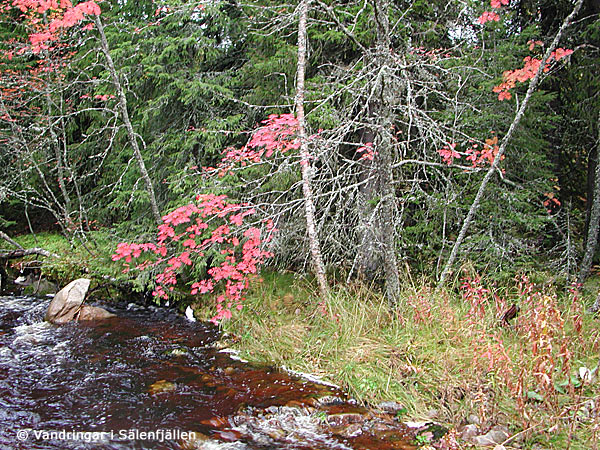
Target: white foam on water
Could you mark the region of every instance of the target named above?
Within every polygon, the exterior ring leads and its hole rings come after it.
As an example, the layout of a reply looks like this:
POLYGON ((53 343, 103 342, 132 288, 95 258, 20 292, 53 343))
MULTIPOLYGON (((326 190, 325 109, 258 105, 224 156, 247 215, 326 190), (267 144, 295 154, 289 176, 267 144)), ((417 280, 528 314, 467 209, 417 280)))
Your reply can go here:
POLYGON ((52 355, 55 361, 59 362, 70 356, 71 352, 71 348, 68 341, 61 341, 54 343, 56 327, 48 322, 36 322, 36 323, 18 326, 14 328, 16 336, 13 340, 12 345, 19 348, 14 356, 18 359, 25 358, 28 356, 45 356, 52 355))
POLYGON ((299 408, 283 406, 277 408, 276 412, 260 417, 239 417, 238 425, 232 429, 238 431, 243 435, 251 437, 252 441, 260 445, 273 447, 277 445, 284 446, 300 443, 306 444, 311 447, 344 450, 352 449, 323 431, 321 419, 317 416, 299 408))
POLYGON ((219 353, 223 353, 228 354, 231 359, 239 361, 245 363, 249 362, 248 361, 240 357, 239 354, 240 352, 237 350, 229 348, 225 348, 220 350, 219 349, 219 353))
POLYGON ((14 328, 14 330, 17 336, 12 343, 25 343, 36 344, 45 341, 49 336, 50 338, 48 331, 54 327, 50 323, 43 321, 45 322, 38 322, 31 324, 20 325, 14 328))
POLYGON ((293 370, 284 366, 280 367, 286 372, 291 375, 297 376, 306 380, 319 384, 339 389, 339 386, 321 379, 321 378, 315 375, 310 374, 293 370))
POLYGON ((2 309, 10 311, 21 311, 30 310, 32 306, 34 299, 27 297, 0 297, 0 301, 2 302, 2 309))

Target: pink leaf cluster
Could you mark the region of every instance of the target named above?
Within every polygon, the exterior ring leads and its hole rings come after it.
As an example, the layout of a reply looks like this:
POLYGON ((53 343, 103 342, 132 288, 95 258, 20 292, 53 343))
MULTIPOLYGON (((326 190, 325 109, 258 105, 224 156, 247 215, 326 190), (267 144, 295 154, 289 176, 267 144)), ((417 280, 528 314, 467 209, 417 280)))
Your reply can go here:
POLYGON ((538 40, 537 41, 533 40, 529 40, 527 43, 529 47, 529 50, 532 51, 534 50, 536 45, 543 46, 543 42, 538 40))
MULTIPOLYGON (((503 74, 503 82, 493 88, 493 92, 498 93, 498 98, 500 101, 505 100, 509 100, 512 96, 509 90, 516 86, 517 82, 524 82, 533 78, 537 72, 541 64, 541 59, 528 56, 524 58, 524 66, 519 69, 505 71, 503 74)), ((545 72, 549 72, 552 61, 557 61, 573 53, 573 50, 560 48, 558 48, 552 52, 543 70, 545 72)))
POLYGON ((451 165, 454 159, 462 157, 455 149, 457 144, 455 143, 445 144, 440 150, 439 148, 438 152, 446 164, 451 165))
MULTIPOLYGON (((500 17, 496 12, 492 11, 485 11, 478 19, 478 23, 482 25, 488 22, 494 21, 499 23, 500 17)), ((495 9, 499 9, 503 6, 507 6, 509 4, 509 0, 491 0, 490 4, 491 8, 495 9)))
MULTIPOLYGON (((195 281, 190 285, 190 293, 194 295, 214 292, 220 285, 224 291, 217 297, 216 314, 211 320, 215 322, 232 317, 232 309, 241 309, 245 291, 258 272, 259 268, 272 254, 262 248, 269 239, 270 234, 264 239, 261 232, 257 227, 250 227, 242 231, 246 217, 253 214, 255 210, 246 204, 230 203, 226 195, 198 195, 195 202, 180 207, 162 217, 163 223, 158 226, 156 243, 120 243, 112 257, 114 261, 123 260, 128 263, 144 254, 149 254, 150 259, 138 264, 134 269, 145 270, 151 267, 161 267, 162 271, 155 278, 156 285, 153 295, 166 300, 179 282, 178 277, 186 268, 190 268, 210 250, 216 250, 225 257, 222 262, 208 269, 209 278, 195 281)), ((265 227, 268 233, 274 231, 273 222, 268 222, 265 227)), ((126 264, 125 272, 129 270, 129 264, 126 264)))
MULTIPOLYGON (((486 139, 483 147, 480 151, 478 144, 471 142, 471 146, 466 151, 467 155, 465 159, 471 163, 473 167, 478 167, 492 164, 499 150, 498 141, 498 137, 494 135, 494 137, 486 139)), ((504 160, 504 155, 502 155, 501 160, 504 160)))
POLYGON ((478 23, 482 25, 488 22, 495 21, 495 22, 499 22, 500 21, 500 17, 496 12, 492 12, 486 11, 478 18, 478 23))
POLYGON ((557 208, 561 206, 561 202, 560 201, 555 195, 553 192, 548 192, 543 194, 546 198, 546 200, 544 200, 543 205, 545 206, 548 213, 551 214, 555 208, 557 208))
MULTIPOLYGON (((85 1, 74 6, 70 0, 60 0, 60 2, 53 0, 13 0, 12 7, 19 9, 22 13, 27 14, 32 24, 39 24, 40 20, 34 16, 48 14, 48 11, 52 13, 50 23, 39 31, 30 34, 29 37, 32 53, 36 54, 43 50, 51 49, 50 43, 58 40, 60 32, 65 29, 71 28, 84 20, 86 15, 101 15, 101 10, 96 1, 85 1)), ((89 24, 85 28, 90 29, 89 24)))
POLYGON ((492 8, 497 9, 501 8, 502 6, 506 6, 509 4, 509 0, 491 0, 490 4, 492 8))
MULTIPOLYGON (((469 141, 468 145, 462 154, 456 151, 456 143, 447 144, 438 151, 444 162, 449 165, 453 164, 455 159, 459 159, 465 156, 465 160, 469 162, 473 168, 485 166, 492 164, 499 150, 498 141, 498 137, 494 136, 493 138, 486 139, 482 149, 478 144, 472 141, 469 141)), ((504 156, 500 157, 503 161, 504 156)))
POLYGON ((373 161, 377 153, 373 148, 373 143, 369 142, 362 146, 360 147, 355 151, 360 154, 362 153, 361 157, 358 159, 362 160, 366 160, 373 161))
POLYGON ((250 163, 258 163, 262 162, 263 158, 269 158, 277 151, 283 153, 300 147, 300 142, 297 137, 298 127, 298 122, 294 115, 290 113, 281 115, 273 114, 263 121, 263 125, 254 132, 248 144, 240 149, 234 148, 226 149, 223 159, 219 167, 221 176, 227 174, 236 163, 244 166, 250 163))

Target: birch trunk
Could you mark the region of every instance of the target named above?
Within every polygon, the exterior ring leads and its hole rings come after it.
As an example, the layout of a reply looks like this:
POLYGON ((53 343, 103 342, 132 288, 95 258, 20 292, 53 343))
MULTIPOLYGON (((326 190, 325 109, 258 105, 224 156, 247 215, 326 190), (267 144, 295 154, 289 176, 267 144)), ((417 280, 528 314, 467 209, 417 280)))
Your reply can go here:
POLYGON ((311 162, 312 156, 309 149, 306 133, 306 127, 304 111, 305 77, 307 45, 307 28, 308 0, 301 0, 299 7, 298 38, 297 73, 295 106, 298 123, 298 135, 300 140, 302 185, 305 207, 305 213, 312 265, 318 282, 321 295, 324 299, 328 296, 329 288, 326 278, 326 274, 316 230, 314 194, 312 187, 312 166, 311 162))
POLYGON ((121 116, 126 128, 129 142, 131 146, 143 180, 145 184, 154 218, 157 223, 162 223, 161 216, 158 207, 152 182, 149 176, 138 144, 136 135, 133 129, 128 112, 127 101, 126 96, 111 56, 109 47, 104 30, 102 22, 99 16, 95 15, 94 20, 100 36, 101 47, 106 59, 108 68, 112 78, 114 86, 117 92, 119 100, 119 108, 121 116))

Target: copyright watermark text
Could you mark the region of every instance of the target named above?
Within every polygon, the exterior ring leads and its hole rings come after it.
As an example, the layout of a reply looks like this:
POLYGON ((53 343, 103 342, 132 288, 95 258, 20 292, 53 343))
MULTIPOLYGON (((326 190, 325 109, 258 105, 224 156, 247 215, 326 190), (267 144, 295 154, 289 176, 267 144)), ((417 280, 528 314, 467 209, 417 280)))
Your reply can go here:
POLYGON ((154 441, 161 442, 177 440, 191 440, 195 438, 196 433, 192 431, 185 431, 170 429, 159 429, 150 431, 134 429, 127 429, 107 431, 84 431, 62 430, 49 430, 21 429, 17 431, 16 436, 19 441, 26 441, 32 439, 46 441, 79 441, 89 443, 96 442, 119 441, 154 441))

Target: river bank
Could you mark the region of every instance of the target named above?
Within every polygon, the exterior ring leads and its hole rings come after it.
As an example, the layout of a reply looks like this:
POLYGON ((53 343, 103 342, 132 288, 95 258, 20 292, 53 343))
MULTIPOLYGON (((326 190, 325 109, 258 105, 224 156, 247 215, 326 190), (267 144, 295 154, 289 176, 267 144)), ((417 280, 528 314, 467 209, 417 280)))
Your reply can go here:
POLYGON ((391 314, 382 296, 360 285, 337 286, 331 298, 325 303, 317 297, 314 286, 294 274, 265 275, 265 281, 250 294, 243 311, 223 326, 230 334, 229 344, 250 361, 274 363, 279 366, 318 375, 340 386, 362 402, 374 405, 392 401, 401 405, 397 414, 407 421, 436 421, 456 431, 465 446, 487 443, 480 437, 498 427, 508 433, 487 445, 505 444, 503 448, 554 449, 589 449, 598 447, 599 406, 597 368, 600 352, 599 319, 583 312, 587 302, 579 295, 521 278, 512 285, 494 288, 475 276, 466 278, 455 290, 436 293, 424 283, 406 283, 399 310, 391 314), (504 321, 502 316, 513 305, 520 305, 519 315, 504 321))
MULTIPOLYGON (((543 274, 532 274, 499 284, 480 279, 473 270, 464 269, 449 290, 435 293, 426 280, 414 281, 406 273, 399 311, 390 312, 385 301, 375 290, 359 285, 336 285, 330 299, 320 299, 313 284, 302 276, 288 272, 264 273, 262 282, 251 289, 242 310, 231 320, 220 324, 228 337, 220 343, 233 349, 250 362, 267 364, 316 375, 340 387, 361 403, 373 405, 391 402, 397 405, 395 414, 404 421, 433 421, 443 424, 464 437, 460 444, 466 448, 495 428, 505 431, 504 448, 553 449, 587 449, 597 447, 599 419, 597 368, 600 350, 599 319, 584 312, 592 298, 591 284, 583 294, 566 292, 561 283, 548 284, 549 277, 543 274), (514 317, 504 317, 513 305, 520 307, 514 317)), ((112 241, 102 234, 86 247, 71 248, 58 238, 41 237, 48 249, 61 255, 60 260, 46 265, 43 269, 50 278, 67 278, 83 270, 96 275, 98 287, 103 277, 127 278, 110 259, 112 241)), ((193 305, 198 319, 209 319, 214 313, 214 297, 201 297, 193 305)), ((108 285, 99 295, 111 296, 108 285)))

